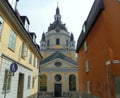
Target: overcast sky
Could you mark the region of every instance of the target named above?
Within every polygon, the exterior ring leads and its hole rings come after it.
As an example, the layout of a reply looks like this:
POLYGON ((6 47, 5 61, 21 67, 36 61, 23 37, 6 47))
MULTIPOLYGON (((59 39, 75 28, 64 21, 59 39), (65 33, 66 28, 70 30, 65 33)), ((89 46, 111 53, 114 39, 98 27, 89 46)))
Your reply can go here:
POLYGON ((92 5, 94 1, 95 0, 19 0, 17 7, 21 15, 26 15, 29 19, 30 23, 30 27, 29 28, 30 32, 35 32, 37 36, 37 42, 39 45, 41 38, 41 36, 43 32, 47 32, 48 28, 51 22, 52 24, 54 20, 54 16, 56 11, 57 6, 57 2, 58 2, 58 6, 60 10, 61 18, 62 22, 65 23, 67 28, 70 33, 72 32, 74 35, 74 36, 76 43, 81 31, 82 27, 82 26, 88 15, 92 5))

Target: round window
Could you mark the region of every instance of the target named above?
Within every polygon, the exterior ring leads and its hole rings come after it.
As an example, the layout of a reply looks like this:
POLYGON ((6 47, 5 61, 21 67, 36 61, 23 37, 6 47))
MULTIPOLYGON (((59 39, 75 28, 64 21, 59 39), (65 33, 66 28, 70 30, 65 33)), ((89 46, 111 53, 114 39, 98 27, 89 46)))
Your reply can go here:
POLYGON ((56 76, 55 74, 55 81, 57 82, 61 81, 62 78, 61 75, 57 74, 56 76))
POLYGON ((56 67, 60 67, 62 65, 61 62, 56 62, 55 65, 56 67))

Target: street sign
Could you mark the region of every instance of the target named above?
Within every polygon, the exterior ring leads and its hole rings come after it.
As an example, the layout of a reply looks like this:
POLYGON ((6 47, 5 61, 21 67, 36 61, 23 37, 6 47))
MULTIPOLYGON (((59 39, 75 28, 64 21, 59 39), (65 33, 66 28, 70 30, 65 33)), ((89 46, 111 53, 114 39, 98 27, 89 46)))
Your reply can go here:
POLYGON ((10 66, 10 72, 16 72, 18 68, 18 67, 17 63, 13 62, 10 66))

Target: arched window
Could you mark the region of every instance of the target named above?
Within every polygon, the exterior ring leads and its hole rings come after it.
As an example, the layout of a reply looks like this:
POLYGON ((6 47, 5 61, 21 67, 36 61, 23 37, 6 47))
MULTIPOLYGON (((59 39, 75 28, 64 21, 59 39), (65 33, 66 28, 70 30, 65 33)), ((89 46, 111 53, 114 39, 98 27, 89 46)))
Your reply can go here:
POLYGON ((41 75, 40 78, 40 91, 47 91, 47 76, 45 75, 41 75))
POLYGON ((69 77, 69 91, 76 91, 76 76, 73 74, 72 73, 69 77))
POLYGON ((56 45, 59 45, 60 43, 60 41, 57 37, 56 41, 56 45))

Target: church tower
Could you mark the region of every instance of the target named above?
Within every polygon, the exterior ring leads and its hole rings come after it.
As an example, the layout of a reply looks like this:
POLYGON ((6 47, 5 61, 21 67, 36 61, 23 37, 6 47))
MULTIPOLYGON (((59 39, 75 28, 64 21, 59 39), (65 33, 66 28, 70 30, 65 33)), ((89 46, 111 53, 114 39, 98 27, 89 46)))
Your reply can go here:
POLYGON ((66 27, 66 25, 62 23, 61 19, 60 10, 58 6, 57 5, 56 12, 56 13, 54 17, 54 22, 48 27, 48 31, 47 32, 42 34, 42 38, 40 44, 41 52, 44 56, 45 57, 46 57, 57 51, 59 51, 63 53, 71 58, 75 60, 75 44, 74 37, 73 33, 69 33, 66 27), (47 54, 44 54, 45 53, 47 54))
POLYGON ((55 97, 65 96, 65 93, 70 93, 68 92, 74 91, 74 92, 78 90, 78 69, 75 52, 75 44, 74 37, 73 33, 68 32, 68 31, 65 24, 62 23, 61 19, 60 10, 58 6, 57 5, 56 12, 54 18, 54 22, 49 25, 48 30, 47 32, 42 34, 42 37, 40 43, 40 48, 43 59, 40 63, 40 91, 48 92, 52 92, 52 95, 50 96, 57 96, 55 97))

